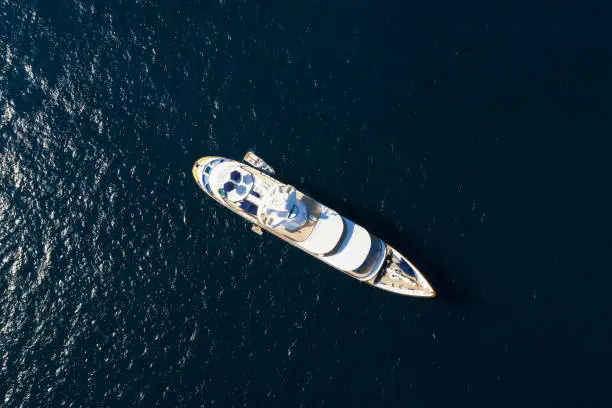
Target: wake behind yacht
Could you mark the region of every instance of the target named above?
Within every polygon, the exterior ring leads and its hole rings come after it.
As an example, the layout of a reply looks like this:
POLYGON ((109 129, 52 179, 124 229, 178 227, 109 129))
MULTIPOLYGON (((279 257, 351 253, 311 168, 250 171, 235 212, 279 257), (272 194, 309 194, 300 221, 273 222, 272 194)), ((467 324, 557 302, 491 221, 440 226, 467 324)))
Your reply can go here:
POLYGON ((243 159, 247 164, 221 157, 213 156, 201 157, 193 166, 192 173, 198 185, 210 196, 222 205, 237 213, 253 224, 251 229, 260 236, 266 231, 301 249, 331 266, 358 280, 381 289, 403 295, 419 297, 435 297, 435 291, 417 268, 395 249, 370 233, 364 228, 297 190, 292 186, 284 184, 274 178, 274 169, 250 151, 243 159))

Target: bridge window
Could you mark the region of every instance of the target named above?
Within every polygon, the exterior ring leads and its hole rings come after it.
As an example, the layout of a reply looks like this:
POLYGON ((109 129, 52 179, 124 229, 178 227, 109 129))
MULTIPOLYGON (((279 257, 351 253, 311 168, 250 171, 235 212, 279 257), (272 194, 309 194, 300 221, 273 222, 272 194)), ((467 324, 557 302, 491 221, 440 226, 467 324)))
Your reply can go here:
POLYGON ((371 245, 370 250, 365 260, 361 266, 353 272, 361 277, 365 277, 371 273, 376 272, 374 271, 380 264, 381 258, 384 256, 385 250, 383 242, 379 238, 375 237, 370 234, 371 241, 371 245))

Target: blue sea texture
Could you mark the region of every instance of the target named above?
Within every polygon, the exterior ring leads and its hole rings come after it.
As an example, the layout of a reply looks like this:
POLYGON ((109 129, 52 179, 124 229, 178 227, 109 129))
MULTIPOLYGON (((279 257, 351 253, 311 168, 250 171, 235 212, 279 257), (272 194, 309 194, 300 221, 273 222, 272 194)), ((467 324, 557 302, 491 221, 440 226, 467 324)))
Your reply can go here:
POLYGON ((610 7, 582 2, 564 5, 397 1, 0 0, 0 407, 534 407, 606 406, 610 362, 610 215, 612 187, 609 156, 612 125, 612 32, 610 7), (368 287, 271 236, 251 234, 245 221, 208 198, 192 180, 191 167, 200 156, 216 155, 239 159, 251 148, 276 168, 279 178, 352 219, 409 256, 440 294, 433 301, 401 297, 368 287))

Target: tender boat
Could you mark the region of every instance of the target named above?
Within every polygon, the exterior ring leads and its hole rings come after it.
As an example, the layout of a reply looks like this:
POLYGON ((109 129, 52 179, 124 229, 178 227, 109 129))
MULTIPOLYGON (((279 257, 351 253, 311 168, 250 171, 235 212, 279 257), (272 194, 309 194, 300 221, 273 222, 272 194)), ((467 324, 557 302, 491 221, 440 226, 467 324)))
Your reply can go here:
POLYGON ((267 231, 335 268, 360 281, 384 290, 403 295, 419 297, 435 297, 435 292, 429 283, 413 264, 395 249, 370 233, 364 228, 294 188, 274 179, 274 169, 252 152, 248 152, 244 158, 245 163, 217 156, 201 157, 194 165, 192 171, 197 184, 211 197, 222 205, 237 213, 253 224, 251 229, 260 235, 267 231))

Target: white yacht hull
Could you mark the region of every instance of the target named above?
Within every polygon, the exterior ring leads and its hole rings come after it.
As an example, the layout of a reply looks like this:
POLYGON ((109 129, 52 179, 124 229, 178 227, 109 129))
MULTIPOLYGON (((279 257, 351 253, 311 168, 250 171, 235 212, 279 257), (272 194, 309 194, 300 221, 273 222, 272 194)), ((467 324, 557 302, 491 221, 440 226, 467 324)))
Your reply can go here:
MULTIPOLYGON (((253 224, 253 231, 261 235, 261 231, 266 231, 295 246, 346 274, 365 283, 387 291, 402 295, 418 297, 435 297, 435 292, 429 283, 413 264, 394 248, 368 233, 366 230, 302 193, 297 192, 300 201, 306 203, 309 217, 316 215, 319 219, 311 225, 306 225, 303 231, 289 231, 272 227, 270 223, 262 222, 263 217, 261 213, 262 206, 256 211, 253 203, 243 205, 246 200, 236 195, 231 201, 221 187, 217 188, 209 183, 208 176, 210 163, 222 162, 224 166, 229 167, 228 171, 234 168, 254 178, 247 186, 265 185, 267 189, 281 188, 285 185, 269 175, 267 170, 272 168, 262 161, 262 171, 247 164, 215 156, 201 157, 194 165, 192 172, 199 187, 223 206, 235 212, 253 224), (341 222, 349 232, 344 231, 337 244, 331 243, 326 249, 324 240, 332 234, 328 231, 318 232, 337 217, 341 217, 341 222), (363 248, 364 242, 370 244, 371 248, 361 269, 353 267, 362 260, 355 262, 355 256, 363 257, 368 248, 363 248), (318 234, 319 239, 304 238, 300 234, 305 236, 318 234), (364 235, 364 231, 370 238, 359 238, 359 234, 364 235), (332 254, 328 251, 333 245, 332 254)), ((259 200, 263 194, 265 200, 265 189, 262 194, 251 192, 259 198, 249 195, 251 200, 259 200)), ((258 163, 250 158, 255 154, 248 153, 249 162, 258 163)))

